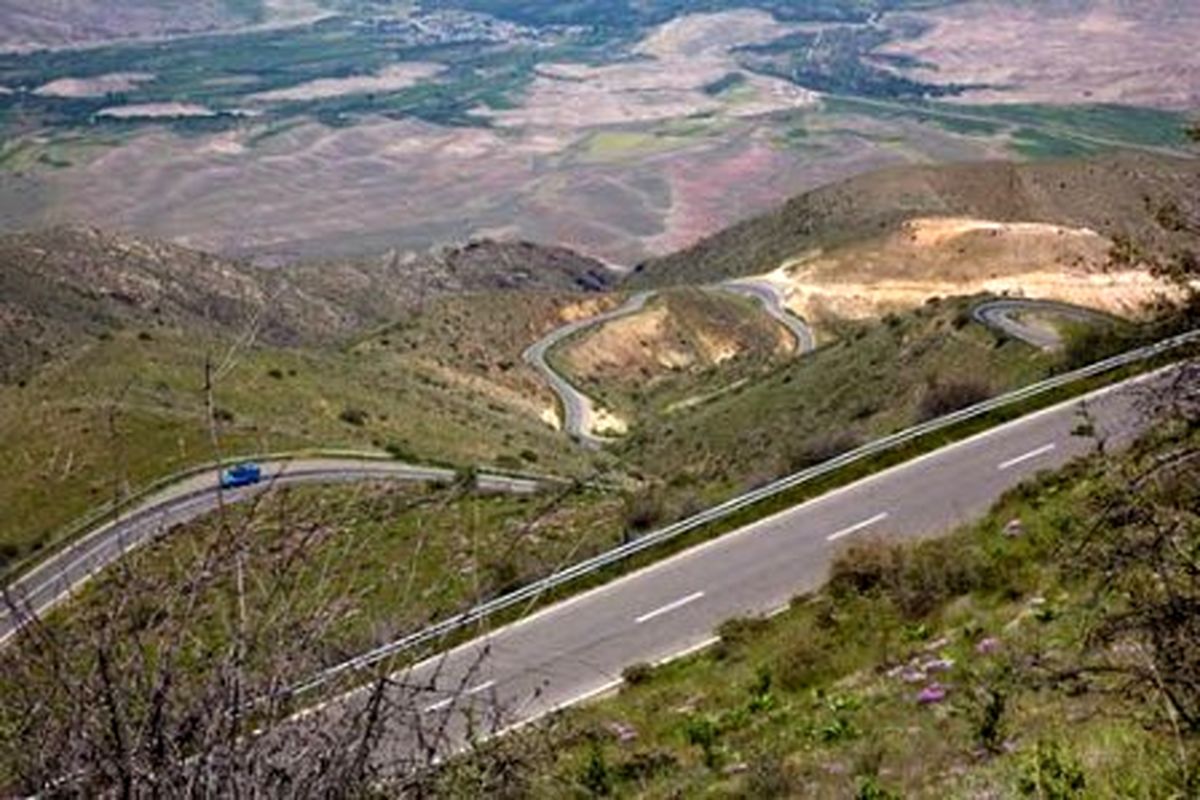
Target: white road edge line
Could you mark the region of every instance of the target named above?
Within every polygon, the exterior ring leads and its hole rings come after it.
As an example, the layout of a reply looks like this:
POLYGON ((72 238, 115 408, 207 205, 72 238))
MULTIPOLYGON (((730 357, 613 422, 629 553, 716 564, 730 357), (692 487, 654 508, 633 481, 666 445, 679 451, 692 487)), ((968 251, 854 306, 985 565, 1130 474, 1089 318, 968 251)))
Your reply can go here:
POLYGON ((721 640, 721 636, 711 636, 685 648, 685 649, 661 658, 653 663, 652 666, 657 667, 661 667, 696 654, 718 644, 721 640))
POLYGON ((1057 449, 1056 443, 1050 443, 1004 462, 998 465, 998 470, 1003 471, 1007 470, 1013 467, 1047 454, 1057 449))
POLYGON ((453 703, 454 698, 450 697, 437 702, 424 708, 424 713, 433 713, 449 706, 453 703))
POLYGON ((699 591, 644 614, 635 619, 635 624, 642 624, 665 614, 669 613, 697 600, 701 599, 705 595, 704 591, 699 591))
POLYGON ((494 687, 496 682, 493 680, 489 680, 489 681, 466 690, 465 695, 471 695, 478 694, 494 687))
POLYGON ((826 537, 826 541, 833 542, 856 533, 881 522, 887 519, 889 515, 887 512, 883 512, 871 518, 855 524, 834 533, 826 537))
POLYGON ((503 736, 534 724, 549 716, 608 694, 621 687, 624 683, 623 679, 617 678, 567 700, 561 702, 526 719, 504 727, 485 737, 484 741, 503 736))

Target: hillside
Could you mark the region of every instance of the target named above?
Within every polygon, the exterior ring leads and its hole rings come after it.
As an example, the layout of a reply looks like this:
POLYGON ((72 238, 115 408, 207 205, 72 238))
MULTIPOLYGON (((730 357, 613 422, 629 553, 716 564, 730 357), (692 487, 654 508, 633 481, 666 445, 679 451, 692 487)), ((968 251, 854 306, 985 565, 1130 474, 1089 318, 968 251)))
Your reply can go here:
MULTIPOLYGON (((99 0, 0 0, 0 51, 97 45, 116 40, 162 37, 238 28, 263 21, 267 9, 280 4, 258 0, 123 0, 119 9, 99 0)), ((308 7, 310 13, 315 7, 302 1, 291 5, 308 7)))
POLYGON ((209 364, 213 364, 215 419, 224 455, 249 454, 312 447, 388 450, 407 459, 467 466, 490 463, 568 473, 581 469, 585 459, 539 417, 552 398, 530 375, 515 367, 526 344, 556 326, 578 306, 604 298, 581 289, 603 285, 606 270, 596 262, 563 251, 524 244, 477 243, 406 262, 394 258, 272 271, 168 245, 86 230, 63 229, 0 238, 0 449, 13 455, 0 470, 0 566, 52 542, 56 529, 103 501, 169 473, 214 459, 204 387, 209 364))
POLYGON ((170 329, 237 337, 254 327, 258 339, 274 346, 330 344, 355 332, 395 320, 431 298, 464 292, 515 289, 577 291, 604 288, 610 274, 601 264, 564 250, 521 243, 478 242, 406 260, 391 255, 370 260, 309 265, 285 271, 260 268, 163 243, 83 229, 63 228, 0 238, 0 382, 15 381, 52 358, 118 328, 170 329))
POLYGON ((1004 222, 1036 222, 1090 229, 1110 238, 1131 240, 1151 255, 1165 257, 1193 244, 1200 225, 1200 160, 1170 158, 1131 153, 1116 153, 1085 160, 1048 161, 1023 164, 988 162, 898 168, 869 173, 798 196, 773 213, 740 223, 676 254, 642 264, 633 281, 636 285, 670 285, 769 272, 809 251, 832 247, 897 229, 906 221, 916 217, 962 217, 1004 222))
POLYGON ((795 354, 795 341, 779 323, 764 313, 757 302, 727 293, 690 287, 673 289, 652 299, 644 310, 599 326, 564 344, 555 354, 554 361, 587 394, 617 416, 611 421, 619 428, 626 428, 644 416, 658 416, 700 404, 707 397, 737 388, 760 377, 795 354))

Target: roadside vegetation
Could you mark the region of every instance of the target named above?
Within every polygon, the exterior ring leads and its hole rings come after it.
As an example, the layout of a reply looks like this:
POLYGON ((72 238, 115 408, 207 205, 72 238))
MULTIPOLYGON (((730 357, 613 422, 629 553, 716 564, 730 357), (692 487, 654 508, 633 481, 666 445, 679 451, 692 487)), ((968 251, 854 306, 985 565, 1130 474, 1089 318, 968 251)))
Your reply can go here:
POLYGON ((416 365, 396 353, 259 347, 242 348, 226 363, 230 342, 168 333, 127 331, 96 343, 74 358, 42 370, 22 385, 0 385, 0 448, 11 456, 0 467, 0 503, 6 510, 0 522, 0 548, 6 562, 28 556, 50 543, 57 529, 103 503, 124 496, 172 472, 225 457, 309 448, 342 448, 386 452, 407 460, 467 467, 487 464, 569 474, 586 466, 585 455, 574 450, 543 422, 473 387, 458 385, 450 375, 416 365), (215 421, 222 437, 219 452, 214 451, 209 434, 204 387, 206 357, 209 353, 219 373, 215 386, 215 421))
MULTIPOLYGON (((832 568, 829 584, 772 620, 733 619, 720 628, 721 642, 705 653, 662 667, 629 669, 619 698, 565 713, 555 724, 554 743, 509 741, 495 745, 508 758, 509 782, 534 797, 578 796, 884 797, 1186 797, 1200 792, 1200 712, 1194 690, 1200 675, 1194 644, 1200 589, 1192 564, 1200 536, 1196 488, 1200 484, 1196 381, 1200 368, 1193 362, 1167 403, 1148 397, 1148 414, 1163 414, 1161 423, 1128 453, 1089 458, 1009 492, 985 519, 946 538, 909 544, 867 539, 848 545, 832 568)), ((482 796, 487 773, 471 759, 446 776, 460 796, 482 796)))
POLYGON ((878 436, 898 430, 931 416, 1043 378, 1058 364, 1056 356, 1040 352, 1026 344, 999 336, 970 320, 968 298, 933 302, 911 313, 890 315, 881 323, 842 323, 828 333, 833 342, 806 356, 780 364, 761 379, 739 386, 679 413, 641 418, 632 434, 617 447, 630 464, 679 504, 701 503, 744 490, 818 462, 878 436))
MULTIPOLYGON (((15 683, 46 667, 35 654, 43 634, 53 636, 54 657, 87 672, 97 667, 92 647, 99 631, 114 646, 111 656, 124 662, 171 652, 181 670, 172 677, 177 702, 195 702, 203 687, 219 677, 212 670, 236 643, 230 615, 242 613, 263 638, 320 621, 320 634, 290 648, 285 662, 261 640, 244 651, 245 667, 284 686, 301 682, 326 667, 465 610, 487 599, 621 542, 620 498, 568 484, 529 496, 477 493, 468 474, 443 486, 380 482, 346 487, 285 488, 174 529, 131 554, 83 588, 69 604, 47 614, 39 633, 20 638, 1 651, 3 693, 16 692, 15 683)), ((0 729, 15 722, 5 714, 0 729)))

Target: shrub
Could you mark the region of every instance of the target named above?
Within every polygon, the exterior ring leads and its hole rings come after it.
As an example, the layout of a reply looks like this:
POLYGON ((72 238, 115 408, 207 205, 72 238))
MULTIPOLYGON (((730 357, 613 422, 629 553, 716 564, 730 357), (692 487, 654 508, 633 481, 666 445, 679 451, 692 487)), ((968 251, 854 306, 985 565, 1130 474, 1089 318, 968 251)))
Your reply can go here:
POLYGON ((1129 348, 1132 343, 1111 325, 1089 326, 1078 333, 1068 336, 1065 343, 1062 357, 1063 367, 1067 370, 1078 369, 1122 352, 1129 348))
POLYGON ((613 771, 621 781, 640 782, 650 780, 675 768, 678 763, 677 757, 668 751, 656 750, 635 752, 629 759, 617 765, 613 771))
POLYGON ((860 443, 859 439, 853 434, 847 431, 836 431, 823 433, 807 438, 794 447, 787 455, 790 470, 797 471, 820 464, 856 448, 860 443))
POLYGON ((859 779, 857 790, 855 796, 856 800, 899 800, 900 796, 881 785, 876 777, 872 776, 867 776, 859 779))
POLYGON ((830 660, 831 644, 827 637, 815 631, 805 631, 796 636, 775 659, 774 673, 780 686, 787 691, 798 692, 811 688, 826 678, 830 670, 830 660))
POLYGON ((918 412, 919 421, 923 422, 946 415, 986 400, 992 395, 991 389, 984 383, 975 379, 963 378, 943 382, 936 381, 928 385, 920 402, 918 412))
POLYGON ((633 664, 625 668, 622 673, 622 678, 626 684, 633 686, 647 683, 653 677, 654 669, 652 665, 643 662, 633 664))
POLYGON ((762 798, 766 800, 773 798, 789 798, 797 795, 801 788, 800 778, 780 753, 773 751, 766 751, 755 754, 748 760, 746 778, 746 796, 754 798, 762 798))
POLYGON ((685 722, 684 737, 688 744, 700 748, 705 766, 711 769, 716 768, 718 761, 718 752, 717 745, 720 734, 718 726, 709 717, 691 717, 685 722))
POLYGON ((1081 767, 1055 744, 1039 741, 1034 750, 1022 763, 1018 787, 1023 796, 1038 798, 1042 800, 1073 800, 1084 796, 1086 781, 1081 767))
POLYGON ((625 502, 625 522, 627 531, 638 533, 644 533, 652 529, 660 523, 666 516, 665 503, 661 492, 656 488, 652 487, 627 496, 625 502))
POLYGON ((923 617, 951 598, 962 595, 987 584, 988 571, 975 550, 953 540, 930 540, 915 546, 870 539, 855 543, 836 558, 831 569, 829 589, 833 597, 877 594, 890 600, 901 613, 910 618, 923 617))
POLYGON ((368 420, 369 416, 368 412, 359 408, 347 407, 339 414, 339 419, 345 423, 357 427, 361 427, 365 425, 368 420))
POLYGON ((402 461, 417 462, 418 458, 406 444, 398 442, 388 442, 383 449, 394 459, 402 461))
POLYGON ((612 790, 612 777, 602 751, 598 745, 593 745, 587 761, 579 777, 579 783, 591 795, 597 797, 609 796, 612 790))

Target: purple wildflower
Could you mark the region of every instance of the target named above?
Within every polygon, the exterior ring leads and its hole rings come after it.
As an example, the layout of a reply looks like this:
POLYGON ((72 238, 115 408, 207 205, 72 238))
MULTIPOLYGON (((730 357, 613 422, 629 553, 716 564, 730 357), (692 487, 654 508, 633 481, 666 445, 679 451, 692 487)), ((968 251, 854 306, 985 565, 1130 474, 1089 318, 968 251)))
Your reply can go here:
POLYGON ((983 655, 991 655, 999 651, 1001 647, 1001 641, 994 637, 986 637, 977 643, 975 649, 978 654, 983 655))
POLYGON ((928 705, 942 702, 947 697, 947 689, 939 683, 935 682, 923 688, 917 696, 917 702, 922 705, 928 705))

